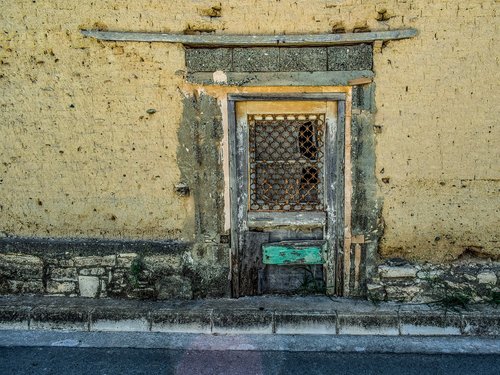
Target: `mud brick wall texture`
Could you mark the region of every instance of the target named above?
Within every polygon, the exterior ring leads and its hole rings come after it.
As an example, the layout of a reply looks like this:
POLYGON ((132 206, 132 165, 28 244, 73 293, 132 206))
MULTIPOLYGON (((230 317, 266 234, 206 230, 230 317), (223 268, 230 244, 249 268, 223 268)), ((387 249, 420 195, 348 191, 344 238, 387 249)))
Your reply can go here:
MULTIPOLYGON (((374 51, 370 64, 374 72, 375 191, 380 199, 382 237, 377 251, 381 260, 400 258, 414 262, 445 263, 479 259, 495 261, 500 258, 499 235, 500 144, 499 34, 499 2, 492 0, 452 1, 416 0, 389 0, 373 2, 358 0, 309 0, 306 5, 290 0, 276 2, 236 1, 101 1, 97 2, 38 0, 34 2, 11 2, 0 15, 0 234, 8 239, 14 237, 141 240, 170 240, 198 244, 185 253, 197 264, 222 264, 214 276, 199 272, 189 280, 220 280, 227 263, 217 242, 223 225, 218 222, 205 234, 197 210, 204 194, 178 194, 178 187, 187 173, 176 159, 199 151, 184 142, 194 136, 201 147, 210 148, 221 140, 218 135, 205 144, 210 129, 190 133, 185 121, 186 79, 191 58, 180 44, 103 42, 81 36, 80 29, 121 30, 179 33, 272 34, 305 34, 415 28, 420 32, 416 38, 387 43, 380 52, 374 51)), ((296 49, 279 48, 259 60, 259 69, 291 71, 339 71, 362 68, 338 57, 350 53, 345 46, 310 49, 304 60, 296 57, 296 49)), ((198 63, 200 70, 258 69, 247 64, 249 55, 259 50, 214 50, 215 57, 198 63)), ((69 272, 70 283, 76 285, 78 277, 98 277, 101 291, 105 275, 84 275, 77 266, 76 274, 69 272)), ((358 91, 357 107, 363 110, 362 93, 358 91)), ((64 283, 67 293, 79 287, 64 283)), ((196 173, 203 176, 202 161, 196 173)), ((211 156, 210 166, 220 162, 211 156)), ((32 279, 44 279, 36 271, 32 279)))

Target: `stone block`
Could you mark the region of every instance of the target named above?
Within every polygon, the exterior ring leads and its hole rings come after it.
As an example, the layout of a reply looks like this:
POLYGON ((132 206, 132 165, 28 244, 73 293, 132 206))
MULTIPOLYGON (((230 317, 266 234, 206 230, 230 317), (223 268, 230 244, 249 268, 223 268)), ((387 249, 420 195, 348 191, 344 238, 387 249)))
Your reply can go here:
POLYGON ((200 333, 211 334, 211 318, 212 310, 177 310, 179 309, 171 310, 165 309, 163 310, 157 310, 152 312, 150 316, 152 327, 151 325, 151 330, 155 332, 171 332, 194 333, 200 333))
POLYGON ((193 295, 191 282, 189 279, 178 276, 169 276, 160 279, 155 286, 157 293, 157 299, 161 300, 166 299, 178 298, 185 299, 191 299, 193 295))
POLYGON ((7 279, 24 280, 37 279, 41 279, 43 274, 43 263, 41 259, 35 256, 19 254, 0 254, 0 276, 3 276, 7 279))
POLYGON ((138 254, 136 253, 125 253, 121 254, 117 254, 117 267, 124 268, 130 268, 134 259, 137 258, 138 254))
POLYGON ((382 265, 378 267, 379 273, 381 277, 386 278, 415 278, 417 274, 418 270, 416 267, 410 266, 394 266, 382 265))
POLYGON ((43 283, 41 279, 37 280, 32 280, 28 281, 18 280, 5 280, 4 282, 0 282, 0 294, 39 294, 44 293, 45 289, 43 283))
POLYGON ((461 335, 461 319, 460 314, 439 312, 420 312, 417 314, 411 311, 400 311, 400 325, 401 335, 424 335, 428 336, 445 335, 461 335))
POLYGON ((234 48, 233 53, 233 71, 238 72, 256 72, 279 71, 279 49, 271 47, 256 47, 254 48, 234 48))
POLYGON ((280 312, 275 314, 275 333, 284 334, 336 334, 337 332, 336 326, 337 322, 336 314, 334 312, 330 313, 318 313, 310 312, 306 313, 294 312, 280 312))
POLYGON ((369 44, 358 44, 360 45, 344 46, 336 46, 328 47, 328 71, 340 71, 363 70, 371 70, 373 65, 372 46, 369 44))
POLYGON ((76 281, 78 276, 77 273, 77 269, 73 267, 68 267, 70 268, 52 268, 50 271, 50 277, 52 280, 59 281, 76 281))
POLYGON ((245 310, 241 309, 234 309, 230 310, 213 310, 213 320, 212 333, 227 334, 237 333, 254 334, 273 334, 273 313, 270 311, 261 311, 257 309, 245 310))
POLYGON ((476 276, 474 275, 467 274, 463 274, 463 278, 467 281, 472 282, 474 282, 478 280, 476 276))
POLYGON ((397 311, 392 312, 386 312, 355 314, 339 312, 338 317, 339 334, 356 335, 399 335, 398 318, 397 311))
POLYGON ((89 314, 88 310, 77 309, 73 307, 51 306, 40 306, 35 308, 31 311, 30 318, 30 329, 35 330, 57 330, 80 331, 89 331, 89 314))
POLYGON ((365 286, 367 287, 367 296, 369 300, 376 301, 381 301, 385 299, 386 295, 385 289, 382 285, 378 284, 373 284, 369 283, 365 286))
POLYGON ((100 289, 100 281, 98 277, 94 276, 79 276, 78 281, 80 296, 85 297, 95 298, 98 294, 100 289))
POLYGON ((444 275, 445 271, 440 269, 424 269, 417 272, 417 277, 421 279, 434 279, 442 277, 444 275))
POLYGON ((219 70, 224 71, 230 71, 232 63, 232 49, 228 48, 188 48, 185 53, 186 61, 186 65, 189 72, 214 72, 219 70))
POLYGON ((487 272, 480 272, 477 276, 478 283, 483 284, 496 285, 497 281, 497 277, 495 273, 491 271, 487 272))
POLYGON ((116 255, 109 255, 107 256, 94 256, 80 257, 76 257, 73 259, 76 267, 97 267, 116 266, 116 255))
POLYGON ((53 264, 62 267, 74 267, 75 265, 75 263, 73 259, 68 259, 64 258, 58 259, 50 258, 49 260, 49 264, 53 264))
POLYGON ((389 285, 385 287, 385 293, 387 300, 391 301, 408 302, 412 301, 420 296, 424 292, 423 288, 417 285, 389 285))
POLYGON ((181 259, 179 256, 165 255, 152 255, 150 256, 145 256, 142 261, 145 269, 150 270, 153 272, 172 272, 181 268, 181 259))
POLYGON ((284 72, 301 71, 327 71, 327 51, 325 47, 304 47, 302 48, 279 48, 279 70, 284 72))
POLYGON ((50 280, 52 281, 48 281, 46 291, 50 294, 71 294, 76 292, 76 284, 75 282, 67 281, 56 281, 50 280))
POLYGON ((96 267, 92 268, 81 269, 78 274, 85 276, 101 276, 105 274, 106 274, 106 269, 102 267, 96 267))

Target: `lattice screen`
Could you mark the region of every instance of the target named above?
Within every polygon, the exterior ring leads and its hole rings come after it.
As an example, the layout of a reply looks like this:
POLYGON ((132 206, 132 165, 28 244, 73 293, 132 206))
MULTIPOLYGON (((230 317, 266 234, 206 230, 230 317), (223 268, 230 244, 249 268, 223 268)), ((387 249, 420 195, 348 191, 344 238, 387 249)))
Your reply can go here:
POLYGON ((248 115, 249 133, 250 187, 250 211, 323 211, 324 128, 325 114, 293 114, 269 115, 248 115))

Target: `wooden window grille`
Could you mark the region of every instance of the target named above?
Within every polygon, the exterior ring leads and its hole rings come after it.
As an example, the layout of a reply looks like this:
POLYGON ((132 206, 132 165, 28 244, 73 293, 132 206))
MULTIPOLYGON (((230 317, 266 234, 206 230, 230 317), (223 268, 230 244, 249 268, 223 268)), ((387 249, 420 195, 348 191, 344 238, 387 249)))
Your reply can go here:
POLYGON ((249 137, 250 211, 320 211, 324 210, 323 197, 324 141, 325 114, 320 114, 264 114, 260 115, 248 115, 249 137))

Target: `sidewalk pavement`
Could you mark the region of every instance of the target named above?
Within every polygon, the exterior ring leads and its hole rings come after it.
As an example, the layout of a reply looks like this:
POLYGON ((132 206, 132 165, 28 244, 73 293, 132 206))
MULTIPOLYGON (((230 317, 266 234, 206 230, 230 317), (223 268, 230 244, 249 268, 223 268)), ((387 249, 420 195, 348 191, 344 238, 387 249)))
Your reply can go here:
POLYGON ((181 301, 155 301, 77 298, 69 297, 1 296, 0 301, 0 330, 107 332, 143 332, 227 335, 235 334, 282 335, 367 335, 392 336, 469 336, 494 338, 500 335, 500 308, 490 305, 475 305, 459 310, 423 304, 384 303, 374 304, 370 301, 322 296, 297 297, 273 296, 247 297, 236 299, 213 299, 181 301))

